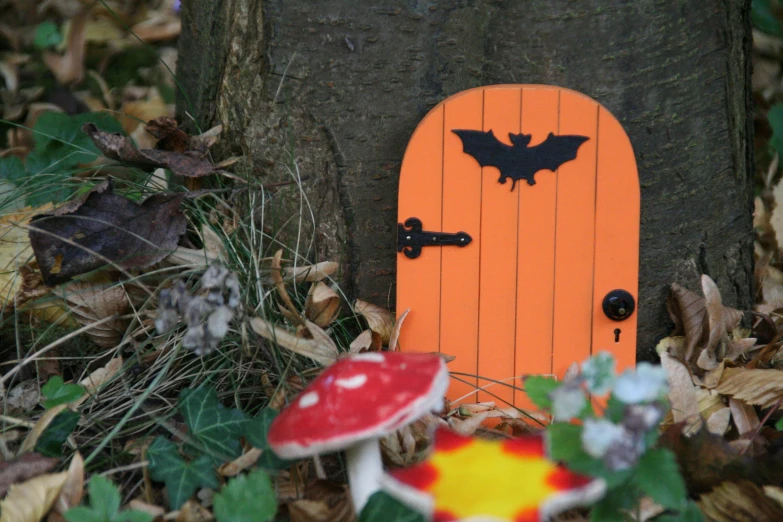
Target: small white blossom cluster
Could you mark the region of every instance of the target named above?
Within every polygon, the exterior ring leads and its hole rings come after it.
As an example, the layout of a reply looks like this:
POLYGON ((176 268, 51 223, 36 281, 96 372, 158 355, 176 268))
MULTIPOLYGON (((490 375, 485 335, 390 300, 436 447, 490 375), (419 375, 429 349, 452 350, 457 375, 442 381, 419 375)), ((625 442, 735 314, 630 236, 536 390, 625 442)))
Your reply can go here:
POLYGON ((161 291, 159 297, 159 311, 155 324, 158 333, 164 333, 175 327, 181 319, 188 327, 182 341, 182 346, 193 351, 197 355, 202 356, 213 352, 228 332, 230 322, 240 307, 240 291, 239 282, 235 274, 222 265, 216 263, 209 266, 201 278, 200 287, 206 291, 204 295, 191 295, 182 280, 176 281, 172 287, 161 291))
POLYGON ((582 366, 579 376, 565 382, 551 393, 554 421, 566 422, 579 417, 587 406, 587 392, 597 396, 612 392, 612 397, 625 405, 622 422, 615 423, 607 419, 589 417, 584 419, 581 439, 584 450, 593 457, 603 460, 608 469, 615 470, 627 469, 635 465, 642 454, 646 451, 645 440, 647 433, 656 428, 667 410, 662 400, 668 392, 666 372, 662 367, 643 362, 634 369, 625 371, 619 376, 615 376, 615 362, 611 354, 602 352, 586 361, 582 366))

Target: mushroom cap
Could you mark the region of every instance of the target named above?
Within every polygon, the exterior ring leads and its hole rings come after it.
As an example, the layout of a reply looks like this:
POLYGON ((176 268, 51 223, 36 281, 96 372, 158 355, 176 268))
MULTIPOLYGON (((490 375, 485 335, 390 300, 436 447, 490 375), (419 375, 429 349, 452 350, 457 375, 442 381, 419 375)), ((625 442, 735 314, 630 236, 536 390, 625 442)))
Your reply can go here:
POLYGON ((402 502, 432 518, 433 522, 535 522, 546 519, 573 507, 594 502, 602 497, 606 488, 605 481, 574 473, 546 458, 544 439, 536 435, 509 440, 493 441, 464 436, 445 428, 436 430, 434 450, 425 462, 412 467, 394 471, 382 478, 382 488, 402 502))
POLYGON ((415 420, 430 411, 442 408, 443 398, 449 384, 449 375, 444 360, 436 354, 385 352, 370 352, 344 357, 328 367, 286 408, 275 418, 268 432, 268 445, 281 458, 292 459, 306 457, 326 452, 342 450, 362 440, 381 437, 415 420))

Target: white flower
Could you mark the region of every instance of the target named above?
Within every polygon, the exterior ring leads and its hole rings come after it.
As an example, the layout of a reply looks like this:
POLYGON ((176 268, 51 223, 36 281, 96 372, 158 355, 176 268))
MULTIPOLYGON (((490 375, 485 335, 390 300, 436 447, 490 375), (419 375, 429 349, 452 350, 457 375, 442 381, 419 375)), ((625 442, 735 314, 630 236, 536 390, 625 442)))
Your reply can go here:
POLYGON ((589 455, 595 458, 603 458, 611 446, 617 443, 627 436, 626 430, 622 427, 604 419, 599 419, 587 418, 584 422, 581 438, 583 448, 589 455))
POLYGON ((551 393, 552 405, 552 412, 555 421, 561 421, 566 422, 578 416, 583 411, 587 404, 587 400, 584 393, 578 383, 574 382, 566 382, 551 393))
POLYGON ((614 396, 619 400, 627 404, 635 404, 653 401, 668 393, 668 388, 666 372, 661 366, 653 365, 647 362, 643 362, 638 364, 635 370, 627 370, 616 379, 613 392, 614 396))
POLYGON ((609 392, 615 380, 616 364, 613 356, 607 352, 601 352, 590 358, 582 364, 581 374, 586 384, 588 390, 592 393, 598 395, 603 395, 609 392))

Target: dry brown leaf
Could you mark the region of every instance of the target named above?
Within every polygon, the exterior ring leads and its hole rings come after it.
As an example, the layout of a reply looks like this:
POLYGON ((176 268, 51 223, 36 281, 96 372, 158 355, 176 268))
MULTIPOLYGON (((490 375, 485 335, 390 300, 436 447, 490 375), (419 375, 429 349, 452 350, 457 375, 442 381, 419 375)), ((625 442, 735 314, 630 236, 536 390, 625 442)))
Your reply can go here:
POLYGON ((709 432, 722 437, 728 429, 731 416, 731 411, 729 407, 723 407, 723 408, 713 413, 707 417, 706 426, 709 432))
POLYGON ((210 511, 203 507, 197 502, 193 500, 187 500, 180 508, 176 518, 174 522, 213 522, 214 518, 210 512, 210 511))
POLYGON ((339 267, 339 263, 328 261, 320 262, 314 265, 310 265, 283 269, 284 279, 293 279, 296 283, 307 282, 314 282, 322 280, 335 274, 339 267))
MULTIPOLYGON (((337 347, 331 339, 326 336, 329 341, 328 343, 323 342, 323 337, 319 335, 318 338, 308 339, 301 338, 294 335, 282 328, 271 324, 258 317, 255 317, 250 320, 250 325, 254 332, 263 337, 293 352, 310 358, 324 366, 331 364, 336 360, 338 353, 337 347)), ((321 329, 309 322, 308 323, 316 328, 311 331, 317 332, 321 329)))
POLYGON ((9 391, 6 403, 9 407, 8 413, 13 415, 23 411, 28 412, 35 408, 39 403, 41 396, 39 387, 39 383, 37 379, 28 379, 20 383, 9 391))
POLYGON ((237 475, 242 471, 251 467, 257 462, 264 450, 256 448, 252 448, 232 461, 225 463, 218 468, 218 473, 224 477, 233 477, 237 475))
POLYGON ((215 257, 212 257, 210 253, 205 249, 192 249, 180 246, 178 246, 172 253, 165 258, 165 261, 174 265, 186 267, 203 267, 207 266, 213 262, 219 260, 215 257))
POLYGON ((141 511, 153 516, 157 518, 162 517, 167 513, 162 507, 154 505, 148 503, 138 499, 134 499, 129 502, 128 508, 132 510, 141 511))
POLYGON ((180 18, 176 13, 161 11, 153 11, 145 20, 132 26, 130 30, 137 37, 145 42, 157 42, 176 39, 179 35, 181 31, 181 22, 180 18))
POLYGON ((209 257, 225 262, 228 258, 228 252, 221 236, 210 227, 206 225, 202 225, 201 229, 201 237, 204 249, 209 257))
POLYGON ((291 299, 285 287, 281 271, 281 261, 283 250, 279 249, 275 254, 272 260, 271 267, 271 276, 278 294, 285 305, 286 309, 291 313, 286 317, 290 320, 297 326, 300 325, 304 325, 306 320, 299 313, 291 299))
POLYGON ((394 322, 392 314, 389 310, 365 301, 357 299, 354 306, 356 312, 360 314, 367 320, 369 328, 381 335, 383 342, 387 344, 390 340, 394 328, 394 322))
POLYGON ((35 424, 28 434, 21 446, 18 453, 22 454, 33 450, 39 438, 55 417, 69 406, 68 404, 61 404, 46 410, 35 424))
POLYGON ((757 405, 767 409, 778 403, 783 397, 783 370, 769 369, 726 368, 720 383, 716 389, 717 392, 752 405, 757 405))
POLYGON ((772 266, 767 264, 763 272, 760 283, 761 291, 762 303, 770 306, 773 310, 779 308, 783 307, 783 272, 772 266))
POLYGON ((753 406, 733 398, 729 398, 729 407, 731 411, 731 414, 740 436, 753 432, 758 427, 760 422, 753 406))
POLYGON ((13 485, 4 500, 0 501, 0 522, 38 522, 48 512, 59 495, 68 475, 65 471, 61 473, 41 475, 17 485, 13 485))
POLYGON ((783 488, 775 486, 768 485, 763 487, 764 493, 769 497, 774 500, 783 507, 783 488))
POLYGON ((403 324, 410 310, 408 307, 398 318, 395 324, 389 341, 388 348, 389 351, 396 351, 399 335, 403 324))
POLYGON ((359 353, 365 351, 380 351, 382 348, 382 342, 379 334, 368 329, 359 334, 349 346, 349 351, 352 353, 359 353))
POLYGON ((78 506, 81 503, 84 491, 84 462, 80 452, 77 451, 73 456, 67 472, 67 477, 47 519, 48 522, 60 522, 64 520, 63 516, 66 511, 72 507, 78 506))
POLYGON ((724 360, 728 360, 734 362, 739 358, 743 356, 750 351, 751 351, 756 347, 757 339, 748 337, 749 338, 733 339, 727 343, 725 357, 724 355, 724 360))
POLYGON ((707 519, 716 522, 775 522, 783 520, 783 507, 765 494, 761 487, 747 480, 741 480, 737 482, 725 481, 708 493, 700 496, 698 504, 707 519))
POLYGON ((703 348, 700 352, 696 362, 697 366, 702 369, 708 371, 715 370, 719 365, 715 351, 708 348, 703 348))
POLYGON ((776 204, 770 215, 769 224, 773 228, 779 249, 783 248, 783 180, 777 184, 773 190, 773 197, 776 204))
POLYGON ((340 305, 340 299, 339 295, 323 282, 317 282, 312 285, 308 293, 305 303, 305 316, 311 321, 322 328, 328 326, 338 316, 340 305))
POLYGON ((672 320, 680 327, 686 338, 686 343, 684 356, 685 360, 691 360, 697 346, 701 341, 704 333, 704 323, 706 319, 706 311, 704 299, 694 292, 674 283, 671 287, 672 296, 667 302, 672 320))
POLYGON ((139 128, 141 128, 140 135, 146 135, 150 137, 144 142, 136 141, 140 149, 150 148, 154 147, 156 141, 153 136, 148 133, 144 123, 162 116, 169 116, 169 110, 163 99, 156 93, 154 95, 142 100, 127 101, 121 105, 117 118, 126 134, 131 135, 139 128))
POLYGON ((700 384, 710 390, 714 389, 719 383, 725 369, 725 358, 717 367, 713 369, 706 372, 701 380, 700 384))
POLYGON ((697 395, 690 372, 681 362, 673 357, 667 352, 662 352, 660 356, 662 366, 666 372, 669 384, 669 397, 674 423, 687 422, 687 428, 682 429, 685 434, 696 432, 701 426, 701 419, 697 395))
POLYGON ((356 519, 351 502, 348 496, 347 487, 320 480, 307 485, 304 492, 304 497, 287 503, 291 522, 352 522, 356 519))
POLYGON ((15 459, 7 461, 0 462, 0 498, 2 498, 13 485, 27 480, 52 470, 58 463, 60 459, 54 458, 44 457, 36 453, 26 453, 15 459))
MULTIPOLYGON (((110 282, 101 276, 100 279, 73 281, 59 287, 55 291, 65 302, 71 315, 82 325, 86 325, 94 323, 110 316, 124 314, 131 305, 125 290, 122 286, 110 282)), ((101 324, 90 329, 87 334, 99 347, 112 348, 118 345, 123 337, 130 320, 117 318, 101 324)))
POLYGON ((89 394, 96 394, 99 388, 108 382, 118 374, 122 368, 123 363, 123 359, 121 356, 117 356, 108 361, 106 365, 93 371, 78 383, 85 388, 89 394))
POLYGON ((455 431, 463 435, 468 435, 472 436, 481 425, 490 415, 491 411, 486 411, 484 412, 475 414, 463 420, 453 417, 449 418, 449 426, 455 431))
POLYGON ((70 28, 67 38, 67 46, 65 54, 61 55, 48 51, 44 51, 43 60, 60 84, 65 85, 80 81, 84 78, 84 63, 86 43, 86 27, 89 10, 84 9, 71 19, 70 28))
POLYGON ((726 325, 723 319, 724 309, 719 289, 712 279, 706 275, 702 275, 701 280, 702 290, 705 297, 705 306, 707 317, 708 327, 707 344, 705 348, 709 350, 714 350, 718 343, 726 334, 726 325))

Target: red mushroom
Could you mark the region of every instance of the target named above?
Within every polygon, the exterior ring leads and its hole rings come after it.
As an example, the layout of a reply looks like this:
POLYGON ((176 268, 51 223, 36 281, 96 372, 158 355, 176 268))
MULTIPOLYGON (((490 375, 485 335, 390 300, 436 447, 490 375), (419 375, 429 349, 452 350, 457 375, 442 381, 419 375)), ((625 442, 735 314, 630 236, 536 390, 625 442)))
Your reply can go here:
POLYGON ((603 496, 606 486, 602 479, 593 479, 574 473, 546 458, 543 438, 535 435, 509 440, 493 441, 464 436, 445 428, 436 431, 434 450, 425 462, 412 467, 395 471, 383 477, 382 486, 389 493, 436 522, 536 522, 547 519, 569 508, 594 502, 603 496))
POLYGON ((379 489, 379 481, 383 472, 379 443, 380 438, 419 418, 428 412, 441 409, 449 378, 443 358, 433 354, 386 352, 371 352, 342 358, 325 369, 272 423, 268 435, 269 447, 281 458, 291 459, 307 457, 326 452, 345 450, 349 480, 356 513, 360 512, 370 495, 379 489))

